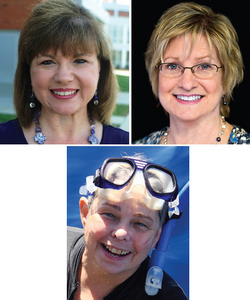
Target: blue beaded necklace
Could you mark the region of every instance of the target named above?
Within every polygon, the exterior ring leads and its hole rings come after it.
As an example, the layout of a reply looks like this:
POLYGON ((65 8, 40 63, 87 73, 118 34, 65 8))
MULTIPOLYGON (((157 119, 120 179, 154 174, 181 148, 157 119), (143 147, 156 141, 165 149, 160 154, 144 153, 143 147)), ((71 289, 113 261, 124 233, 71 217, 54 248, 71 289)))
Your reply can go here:
MULTIPOLYGON (((41 114, 41 111, 39 111, 34 114, 35 128, 36 135, 34 137, 34 141, 39 144, 44 144, 45 140, 46 142, 46 137, 42 132, 42 130, 39 124, 39 118, 41 114)), ((99 144, 99 139, 96 137, 95 132, 95 121, 91 121, 90 117, 89 120, 91 130, 91 134, 88 139, 89 143, 92 144, 99 144)))

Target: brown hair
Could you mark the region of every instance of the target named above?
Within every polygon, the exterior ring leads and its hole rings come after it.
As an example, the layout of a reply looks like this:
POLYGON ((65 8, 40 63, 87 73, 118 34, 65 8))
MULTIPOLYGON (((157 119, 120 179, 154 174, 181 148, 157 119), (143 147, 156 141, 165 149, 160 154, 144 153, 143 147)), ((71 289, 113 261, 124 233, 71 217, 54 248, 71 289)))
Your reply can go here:
POLYGON ((222 82, 223 86, 226 91, 225 99, 227 103, 225 106, 221 100, 221 114, 228 118, 230 112, 229 103, 232 97, 233 88, 243 80, 243 69, 244 69, 242 57, 238 43, 238 36, 233 26, 228 18, 224 15, 215 13, 208 7, 194 3, 189 2, 187 3, 180 3, 170 8, 161 16, 151 37, 148 46, 145 56, 146 67, 148 72, 154 95, 158 98, 159 69, 155 67, 162 62, 162 58, 170 41, 175 38, 182 35, 191 35, 191 49, 194 44, 195 37, 203 34, 207 39, 211 49, 213 45, 217 50, 220 61, 223 64, 224 70, 222 82))
MULTIPOLYGON (((109 123, 115 106, 118 91, 118 87, 111 60, 110 45, 107 38, 104 33, 101 22, 96 19, 89 11, 69 0, 49 0, 36 5, 21 31, 18 49, 18 63, 16 71, 14 87, 14 102, 18 118, 21 125, 25 127, 29 127, 33 119, 33 111, 29 108, 30 96, 32 91, 30 73, 30 66, 33 59, 40 54, 50 50, 57 52, 60 48, 64 56, 72 55, 73 57, 79 50, 85 53, 96 53, 97 57, 100 62, 101 68, 97 90, 98 94, 99 105, 95 106, 91 100, 88 105, 88 111, 91 117, 105 124, 109 123)), ((38 107, 42 105, 37 100, 36 104, 38 107)))

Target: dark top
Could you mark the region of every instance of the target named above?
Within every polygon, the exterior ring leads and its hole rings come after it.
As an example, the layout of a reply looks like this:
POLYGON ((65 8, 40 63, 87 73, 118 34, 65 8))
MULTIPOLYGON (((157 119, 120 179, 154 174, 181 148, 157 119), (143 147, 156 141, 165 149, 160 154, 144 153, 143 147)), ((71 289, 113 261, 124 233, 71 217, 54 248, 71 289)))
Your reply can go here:
MULTIPOLYGON (((188 300, 185 294, 178 284, 165 272, 163 278, 162 287, 155 296, 148 296, 144 290, 149 260, 148 256, 136 272, 130 277, 119 285, 109 294, 102 299, 105 300, 152 300, 188 300)), ((77 277, 77 272, 79 264, 85 247, 84 234, 84 230, 79 228, 72 227, 68 227, 68 232, 67 255, 68 259, 67 270, 67 300, 74 300, 74 294, 76 291, 79 284, 77 277)))
MULTIPOLYGON (((0 144, 28 144, 26 140, 19 122, 18 119, 15 119, 10 121, 0 124, 0 144)), ((103 135, 100 144, 129 144, 129 133, 121 129, 108 125, 103 125, 103 135)), ((35 136, 35 131, 34 134, 35 136)))

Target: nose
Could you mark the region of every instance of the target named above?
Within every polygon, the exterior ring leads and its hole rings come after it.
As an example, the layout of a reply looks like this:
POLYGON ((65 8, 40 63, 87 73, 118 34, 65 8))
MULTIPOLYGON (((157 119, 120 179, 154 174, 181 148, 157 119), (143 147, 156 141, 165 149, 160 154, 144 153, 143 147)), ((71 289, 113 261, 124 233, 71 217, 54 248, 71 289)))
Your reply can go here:
POLYGON ((129 232, 129 230, 123 225, 119 225, 121 226, 116 226, 118 227, 114 229, 111 234, 112 237, 120 241, 125 241, 129 242, 131 239, 129 232))
POLYGON ((57 83, 66 84, 69 82, 73 81, 74 77, 74 76, 70 67, 67 63, 63 63, 59 65, 58 65, 54 78, 54 79, 57 83))
POLYGON ((183 74, 179 77, 178 86, 182 88, 187 91, 190 91, 198 85, 197 80, 195 76, 192 72, 190 68, 186 68, 183 74))

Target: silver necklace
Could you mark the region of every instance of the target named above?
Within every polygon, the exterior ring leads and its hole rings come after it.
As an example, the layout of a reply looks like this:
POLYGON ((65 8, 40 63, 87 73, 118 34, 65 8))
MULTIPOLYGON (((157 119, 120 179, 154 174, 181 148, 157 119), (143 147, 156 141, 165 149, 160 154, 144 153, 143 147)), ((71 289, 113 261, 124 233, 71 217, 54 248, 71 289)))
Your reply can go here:
MULTIPOLYGON (((42 130, 39 124, 39 118, 41 114, 41 111, 39 111, 34 114, 35 127, 36 125, 35 129, 36 135, 35 133, 34 140, 35 142, 41 145, 42 143, 43 145, 46 140, 46 136, 42 133, 42 130)), ((91 131, 91 135, 89 136, 88 140, 90 144, 99 144, 99 140, 96 136, 95 133, 95 121, 91 121, 90 117, 89 119, 90 127, 91 131)))
MULTIPOLYGON (((217 138, 216 137, 216 142, 213 144, 216 145, 221 142, 222 135, 224 134, 226 128, 226 124, 225 117, 223 116, 221 116, 222 120, 222 125, 221 130, 217 138)), ((167 138, 170 132, 170 127, 164 132, 163 137, 164 135, 163 144, 165 144, 166 146, 167 142, 167 138)))

